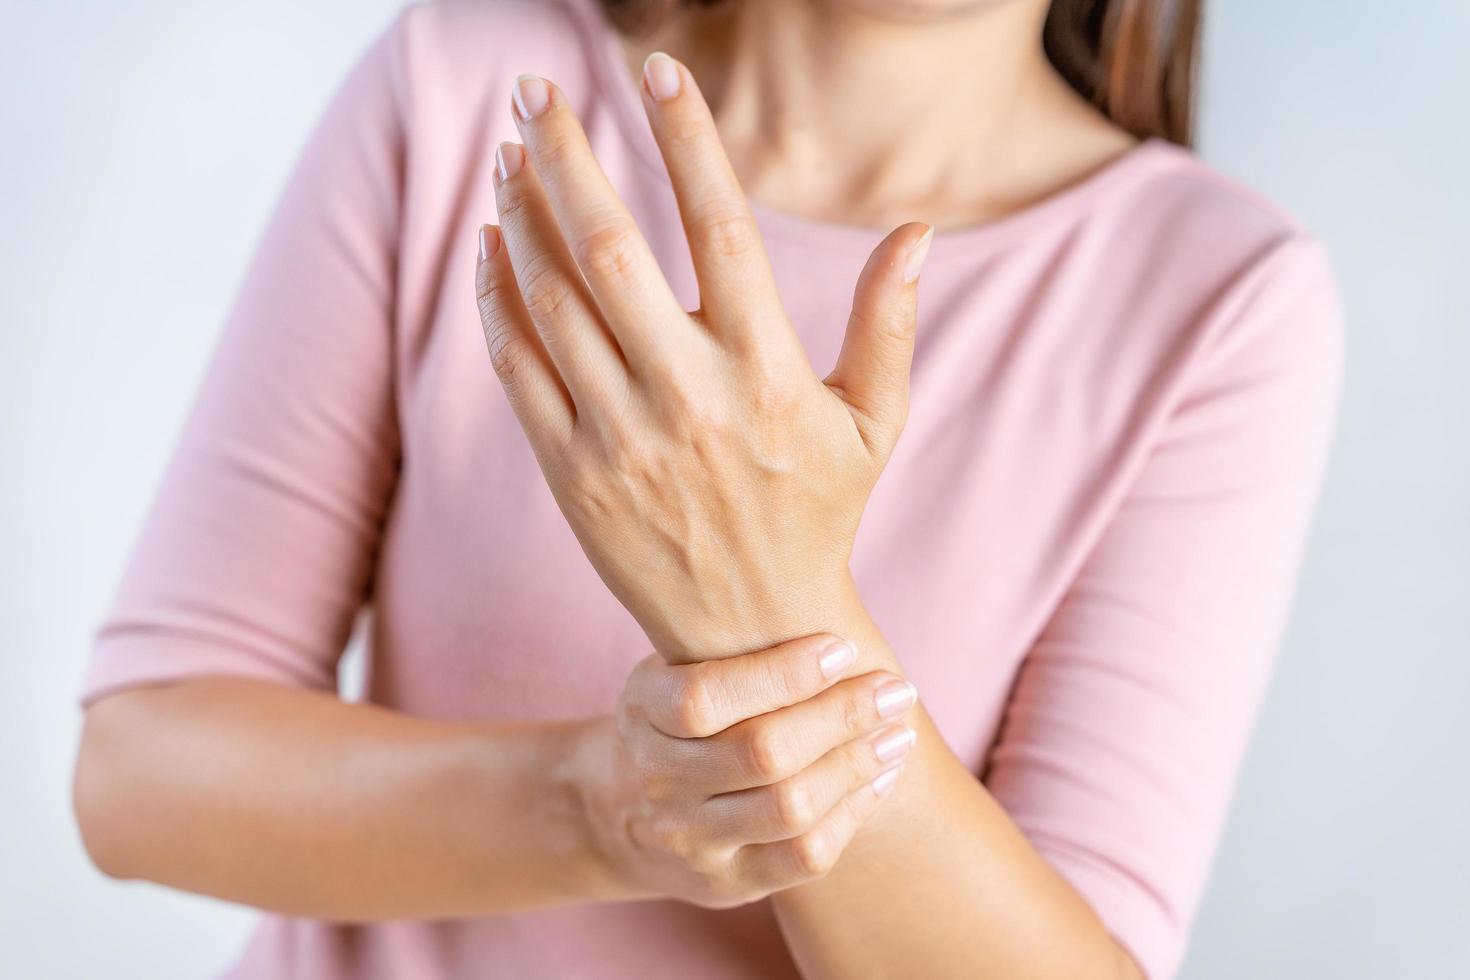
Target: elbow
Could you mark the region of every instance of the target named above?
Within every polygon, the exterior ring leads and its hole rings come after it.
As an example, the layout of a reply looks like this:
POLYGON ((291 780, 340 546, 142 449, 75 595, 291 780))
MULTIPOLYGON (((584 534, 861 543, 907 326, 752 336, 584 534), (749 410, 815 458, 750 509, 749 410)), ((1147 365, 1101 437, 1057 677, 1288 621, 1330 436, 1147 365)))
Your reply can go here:
POLYGON ((129 853, 126 817, 129 807, 120 790, 129 780, 120 770, 127 753, 114 711, 98 711, 104 705, 99 703, 88 710, 73 770, 71 802, 75 821, 86 853, 95 867, 110 879, 125 880, 135 878, 129 853))

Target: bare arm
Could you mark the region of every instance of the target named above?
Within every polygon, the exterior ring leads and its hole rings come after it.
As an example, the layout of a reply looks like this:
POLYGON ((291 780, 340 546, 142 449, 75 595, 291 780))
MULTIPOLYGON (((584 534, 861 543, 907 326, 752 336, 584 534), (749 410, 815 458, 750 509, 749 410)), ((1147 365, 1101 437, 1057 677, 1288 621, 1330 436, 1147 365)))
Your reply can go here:
POLYGON ((714 908, 743 904, 821 875, 884 796, 911 738, 901 723, 912 702, 911 687, 887 673, 852 674, 852 647, 818 635, 716 665, 671 666, 651 655, 631 673, 613 715, 584 721, 487 723, 423 720, 375 706, 342 703, 333 695, 238 678, 200 679, 112 694, 90 707, 76 773, 75 806, 86 844, 97 865, 113 876, 148 880, 285 914, 340 921, 484 916, 578 902, 673 897, 714 908))
POLYGON ((87 848, 98 866, 113 877, 140 878, 285 914, 337 920, 474 916, 611 896, 611 887, 587 845, 570 776, 571 749, 587 723, 488 723, 421 720, 377 707, 344 703, 332 695, 250 680, 218 678, 128 690, 102 699, 89 709, 75 779, 75 809, 87 848))
MULTIPOLYGON (((1052 869, 973 773, 951 752, 921 705, 910 720, 919 737, 892 801, 867 822, 828 877, 772 896, 787 943, 806 980, 883 978, 900 975, 931 978, 1010 977, 1121 980, 1141 977, 1138 967, 1106 929, 1086 901, 1052 869)), ((895 656, 859 603, 852 602, 834 627, 853 637, 864 652, 864 665, 898 665, 895 656)))

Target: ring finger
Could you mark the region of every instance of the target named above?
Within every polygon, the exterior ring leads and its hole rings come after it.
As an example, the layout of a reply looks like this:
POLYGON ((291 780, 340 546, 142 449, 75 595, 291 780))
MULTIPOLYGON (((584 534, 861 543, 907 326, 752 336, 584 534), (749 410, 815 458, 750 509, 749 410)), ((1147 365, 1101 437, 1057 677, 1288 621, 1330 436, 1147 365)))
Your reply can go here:
POLYGON ((897 724, 864 738, 856 739, 832 751, 800 773, 774 785, 718 795, 706 802, 703 807, 715 837, 723 842, 738 845, 786 840, 807 833, 842 800, 900 765, 916 741, 914 730, 897 724))
POLYGON ((564 381, 579 412, 615 401, 627 384, 627 373, 621 352, 608 331, 563 240, 535 172, 528 164, 524 148, 514 143, 502 143, 496 154, 495 187, 501 226, 521 296, 547 352, 564 381))
POLYGON ((636 375, 641 370, 670 370, 670 352, 696 336, 690 320, 675 297, 649 247, 627 209, 614 190, 594 156, 583 129, 558 88, 542 78, 528 75, 518 78, 513 100, 518 128, 546 196, 547 205, 608 326, 636 375))
POLYGON ((679 771, 690 774, 685 786, 688 792, 710 795, 772 785, 798 774, 838 746, 899 720, 914 704, 914 689, 909 683, 887 672, 877 671, 842 682, 801 703, 744 721, 711 737, 691 739, 668 738, 663 748, 672 754, 679 771))

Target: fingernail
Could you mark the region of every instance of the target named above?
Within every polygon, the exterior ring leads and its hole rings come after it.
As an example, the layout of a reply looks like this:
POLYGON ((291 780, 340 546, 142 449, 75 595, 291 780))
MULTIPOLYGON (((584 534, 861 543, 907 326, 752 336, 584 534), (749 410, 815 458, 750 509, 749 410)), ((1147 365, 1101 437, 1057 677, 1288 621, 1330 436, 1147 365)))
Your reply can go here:
POLYGON ((479 230, 479 259, 482 263, 498 252, 501 244, 501 237, 498 229, 490 225, 482 225, 479 230))
POLYGON ((843 674, 854 661, 856 656, 856 651, 853 645, 843 640, 825 649, 819 660, 819 667, 824 677, 830 680, 843 674))
POLYGON ((550 89, 548 83, 543 79, 533 75, 520 75, 512 92, 514 106, 521 121, 530 120, 545 110, 550 103, 550 89))
POLYGON ((917 692, 910 682, 895 680, 886 683, 877 690, 875 697, 877 709, 881 717, 886 718, 894 717, 908 710, 916 700, 917 692))
POLYGON ((649 55, 644 64, 644 80, 649 92, 656 101, 663 101, 677 97, 681 88, 681 78, 677 62, 664 52, 659 51, 649 55))
POLYGON ((517 174, 523 167, 525 160, 524 148, 519 144, 507 142, 499 145, 496 152, 496 173, 501 184, 517 174))
POLYGON ((903 766, 898 766, 882 773, 874 779, 871 785, 875 796, 882 797, 890 792, 897 780, 902 770, 903 766))
POLYGON ((876 743, 874 747, 877 758, 884 762, 892 762, 906 755, 915 744, 917 736, 913 729, 906 728, 885 736, 876 743))
POLYGON ((909 250, 906 260, 904 271, 904 283, 913 283, 919 277, 921 269, 929 252, 934 232, 932 225, 924 234, 909 250))

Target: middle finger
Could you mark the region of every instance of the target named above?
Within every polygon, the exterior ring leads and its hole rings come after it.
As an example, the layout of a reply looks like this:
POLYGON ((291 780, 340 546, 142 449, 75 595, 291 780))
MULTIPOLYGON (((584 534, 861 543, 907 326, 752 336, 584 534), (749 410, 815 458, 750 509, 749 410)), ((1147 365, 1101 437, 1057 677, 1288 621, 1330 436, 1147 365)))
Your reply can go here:
POLYGON ((916 742, 914 729, 896 724, 836 748, 798 774, 773 785, 718 795, 706 802, 702 809, 719 840, 738 845, 772 842, 792 838, 808 832, 842 800, 898 765, 916 742))
POLYGON ((705 739, 668 739, 678 771, 691 774, 687 789, 706 796, 769 785, 795 775, 835 748, 904 716, 916 701, 913 685, 888 672, 876 671, 840 683, 803 702, 743 722, 705 739))
POLYGON ((494 183, 501 226, 519 293, 546 351, 562 378, 579 414, 599 415, 597 409, 617 402, 626 389, 627 373, 620 350, 608 332, 557 230, 534 171, 526 165, 524 149, 515 143, 503 143, 497 151, 494 183))
POLYGON ((546 80, 533 76, 519 77, 513 98, 517 125, 571 253, 633 368, 667 360, 666 349, 695 336, 693 323, 675 297, 640 231, 597 163, 584 132, 559 90, 546 80))

